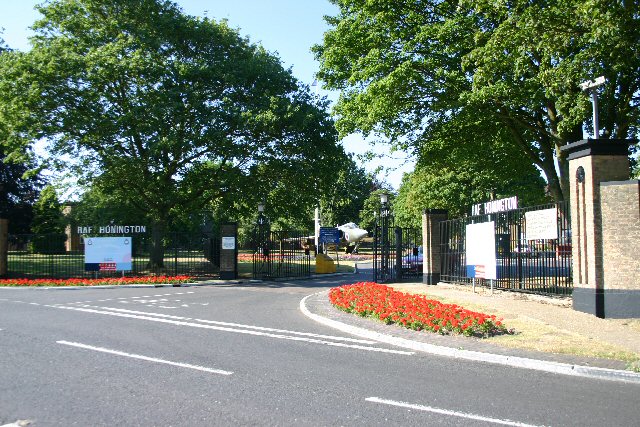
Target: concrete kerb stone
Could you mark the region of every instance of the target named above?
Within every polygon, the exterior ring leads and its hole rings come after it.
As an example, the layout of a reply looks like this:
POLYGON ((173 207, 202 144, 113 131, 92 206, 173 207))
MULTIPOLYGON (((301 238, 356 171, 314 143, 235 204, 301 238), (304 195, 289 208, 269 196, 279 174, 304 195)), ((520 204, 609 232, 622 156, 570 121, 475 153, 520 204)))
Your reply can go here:
POLYGON ((436 355, 472 361, 483 362, 518 368, 528 369, 558 374, 608 380, 630 382, 640 384, 640 374, 634 372, 578 365, 513 356, 494 354, 435 345, 411 340, 382 333, 351 325, 313 313, 307 308, 307 302, 310 298, 328 294, 327 290, 306 296, 300 302, 299 307, 303 314, 313 320, 325 325, 356 336, 381 342, 404 348, 436 355))
POLYGON ((25 289, 48 290, 75 290, 98 289, 110 289, 133 288, 157 288, 180 287, 194 287, 213 286, 217 284, 242 284, 246 281, 231 281, 217 280, 215 281, 210 281, 199 283, 162 284, 138 284, 116 285, 106 285, 84 286, 40 286, 36 287, 30 286, 0 286, 0 289, 25 289))

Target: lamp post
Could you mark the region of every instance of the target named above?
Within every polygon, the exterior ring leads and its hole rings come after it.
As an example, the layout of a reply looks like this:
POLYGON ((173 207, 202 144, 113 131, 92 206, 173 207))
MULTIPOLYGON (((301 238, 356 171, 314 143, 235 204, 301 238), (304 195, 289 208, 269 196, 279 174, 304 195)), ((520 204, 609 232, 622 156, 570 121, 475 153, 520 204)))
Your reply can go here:
POLYGON ((597 88, 605 84, 605 80, 604 76, 600 76, 593 81, 589 80, 581 83, 580 86, 583 91, 588 93, 591 95, 593 112, 594 139, 598 139, 599 137, 598 108, 597 92, 597 88))
POLYGON ((265 201, 260 201, 258 204, 258 214, 255 235, 255 250, 253 258, 253 262, 254 278, 265 278, 265 276, 269 274, 268 267, 265 272, 265 266, 268 266, 269 245, 268 241, 269 227, 269 223, 268 218, 264 215, 265 205, 265 201))

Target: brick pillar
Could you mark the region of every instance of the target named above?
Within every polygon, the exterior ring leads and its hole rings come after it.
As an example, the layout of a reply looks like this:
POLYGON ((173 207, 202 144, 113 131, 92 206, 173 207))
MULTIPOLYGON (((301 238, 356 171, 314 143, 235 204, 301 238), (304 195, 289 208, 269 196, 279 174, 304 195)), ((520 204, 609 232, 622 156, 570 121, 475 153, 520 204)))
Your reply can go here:
POLYGON ((569 166, 573 270, 573 306, 575 310, 593 314, 599 317, 605 317, 605 291, 603 257, 602 217, 600 188, 601 182, 627 180, 629 175, 628 145, 636 141, 626 140, 587 139, 566 145, 561 149, 568 154, 569 166))
POLYGON ((446 210, 434 209, 428 209, 423 211, 422 222, 423 250, 423 283, 430 285, 435 285, 440 281, 441 267, 441 250, 440 223, 448 219, 448 214, 446 210))
POLYGON ((602 183, 600 188, 601 196, 602 225, 603 243, 603 277, 605 286, 604 315, 608 318, 640 318, 640 263, 637 258, 640 251, 640 180, 614 181, 602 183))
POLYGON ((224 280, 231 280, 236 279, 238 275, 237 256, 238 252, 237 241, 237 223, 224 223, 220 225, 221 246, 220 255, 220 278, 224 280))
POLYGON ((8 219, 0 219, 0 277, 6 276, 8 272, 8 219))

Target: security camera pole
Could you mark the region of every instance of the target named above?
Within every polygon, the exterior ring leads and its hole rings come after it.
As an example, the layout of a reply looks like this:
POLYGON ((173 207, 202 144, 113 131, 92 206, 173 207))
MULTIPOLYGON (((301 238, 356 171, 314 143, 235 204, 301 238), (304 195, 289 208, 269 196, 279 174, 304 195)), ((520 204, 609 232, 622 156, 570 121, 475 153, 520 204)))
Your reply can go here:
POLYGON ((581 89, 586 92, 590 93, 592 98, 593 112, 594 139, 598 139, 599 137, 598 110, 597 92, 597 88, 605 83, 605 79, 604 76, 600 76, 593 81, 588 80, 580 84, 581 89))

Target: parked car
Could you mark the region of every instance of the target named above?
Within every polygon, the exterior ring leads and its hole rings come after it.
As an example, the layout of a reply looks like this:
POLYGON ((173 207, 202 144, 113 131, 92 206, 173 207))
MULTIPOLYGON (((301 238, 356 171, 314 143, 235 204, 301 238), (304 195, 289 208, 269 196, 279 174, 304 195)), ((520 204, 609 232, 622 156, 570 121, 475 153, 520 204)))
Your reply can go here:
POLYGON ((519 256, 529 258, 537 257, 538 256, 538 252, 533 247, 528 244, 524 243, 526 244, 521 244, 515 247, 512 251, 512 255, 517 256, 515 257, 519 256))

